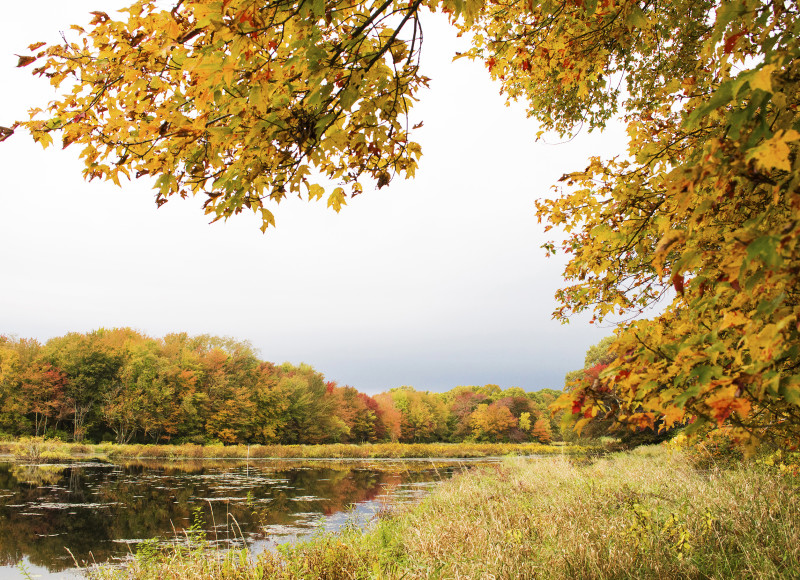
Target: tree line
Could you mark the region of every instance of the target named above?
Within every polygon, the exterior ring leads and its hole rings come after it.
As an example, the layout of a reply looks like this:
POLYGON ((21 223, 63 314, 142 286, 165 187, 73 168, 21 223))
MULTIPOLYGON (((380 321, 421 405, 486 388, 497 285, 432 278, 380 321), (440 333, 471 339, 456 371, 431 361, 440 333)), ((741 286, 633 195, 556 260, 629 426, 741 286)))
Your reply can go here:
POLYGON ((0 433, 13 436, 53 436, 76 441, 113 441, 120 443, 322 444, 326 443, 470 441, 548 441, 559 436, 557 424, 546 408, 560 393, 553 390, 526 392, 516 386, 502 391, 498 385, 459 386, 445 393, 433 393, 404 386, 371 396, 330 380, 307 364, 277 364, 261 360, 250 343, 229 338, 179 333, 153 338, 128 328, 66 334, 41 344, 37 340, 0 335, 0 433))

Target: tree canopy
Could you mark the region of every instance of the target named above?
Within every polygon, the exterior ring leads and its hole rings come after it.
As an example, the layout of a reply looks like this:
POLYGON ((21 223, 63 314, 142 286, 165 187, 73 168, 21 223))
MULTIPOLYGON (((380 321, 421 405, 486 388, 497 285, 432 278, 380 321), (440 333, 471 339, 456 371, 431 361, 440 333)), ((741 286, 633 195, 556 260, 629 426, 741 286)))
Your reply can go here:
POLYGON ((538 201, 538 219, 566 231, 566 238, 546 244, 547 251, 569 255, 557 318, 589 310, 596 321, 640 315, 661 298, 669 302, 655 318, 621 323, 612 349, 615 359, 592 384, 571 390, 560 402, 579 424, 605 411, 601 389, 613 389, 623 408, 619 418, 640 427, 694 420, 694 425, 731 423, 746 438, 796 444, 800 430, 799 212, 798 103, 800 19, 797 2, 782 0, 558 0, 425 0, 311 0, 179 0, 164 10, 150 0, 132 3, 122 21, 96 11, 89 29, 76 27, 78 40, 50 46, 35 44, 19 62, 63 89, 60 98, 20 123, 46 146, 59 131, 64 146, 80 145, 88 179, 155 175, 158 204, 175 195, 206 195, 206 211, 220 219, 249 209, 261 214, 264 228, 275 223, 270 204, 291 195, 326 201, 336 211, 368 181, 382 187, 396 175, 413 176, 422 149, 412 139, 407 114, 426 78, 418 66, 422 37, 421 10, 445 11, 474 44, 462 57, 481 59, 509 99, 523 99, 543 130, 566 135, 620 118, 627 124, 630 150, 610 159, 592 158, 584 170, 564 176, 553 198, 538 201))

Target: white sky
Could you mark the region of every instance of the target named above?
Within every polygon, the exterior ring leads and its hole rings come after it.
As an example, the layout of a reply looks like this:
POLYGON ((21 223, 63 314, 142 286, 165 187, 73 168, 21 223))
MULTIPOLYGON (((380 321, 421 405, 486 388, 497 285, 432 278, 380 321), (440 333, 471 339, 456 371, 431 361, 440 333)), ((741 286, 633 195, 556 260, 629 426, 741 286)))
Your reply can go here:
MULTIPOLYGON (((468 48, 438 19, 425 25, 424 73, 433 79, 431 90, 424 92, 413 116, 425 125, 414 134, 424 151, 417 177, 357 197, 338 215, 319 203, 290 200, 276 208, 277 228, 261 235, 253 215, 209 225, 197 201, 172 200, 157 211, 150 182, 142 179, 117 187, 109 183, 83 182, 78 149, 40 148, 22 130, 0 145, 0 333, 46 339, 72 331, 87 331, 101 327, 129 326, 156 337, 172 331, 226 335, 251 341, 266 361, 308 362, 331 379, 372 394, 400 385, 444 391, 457 385, 496 383, 502 387, 561 388, 565 372, 581 366, 586 349, 612 331, 577 319, 565 327, 550 319, 563 262, 545 257, 540 245, 551 237, 535 219, 534 204, 563 173, 583 169, 590 154, 612 155, 625 149, 621 129, 584 135, 563 146, 534 142, 537 125, 526 118, 522 107, 507 107, 481 64, 450 60, 455 51, 468 48)), ((40 40, 53 40, 72 23, 87 24, 90 10, 110 11, 127 3, 119 0, 39 0, 33 3, 9 2, 3 8, 4 32, 0 37, 0 125, 9 126, 32 106, 42 106, 55 95, 46 80, 31 77, 30 68, 16 69, 17 54, 28 54, 27 45, 40 40)))

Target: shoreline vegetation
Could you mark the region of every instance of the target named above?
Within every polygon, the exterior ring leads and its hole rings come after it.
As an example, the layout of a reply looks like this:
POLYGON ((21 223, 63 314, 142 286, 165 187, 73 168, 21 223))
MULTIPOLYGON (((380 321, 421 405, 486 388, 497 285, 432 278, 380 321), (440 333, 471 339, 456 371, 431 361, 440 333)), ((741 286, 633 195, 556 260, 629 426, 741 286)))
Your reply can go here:
POLYGON ((536 455, 576 455, 586 453, 589 448, 572 444, 510 443, 393 443, 290 445, 151 445, 102 443, 97 444, 70 443, 40 438, 22 438, 14 440, 0 441, 0 458, 48 463, 69 460, 98 461, 113 461, 127 459, 156 459, 169 460, 192 459, 366 459, 466 459, 515 455, 527 456, 536 455))
POLYGON ((531 458, 507 457, 500 463, 476 467, 445 481, 417 505, 391 507, 366 531, 351 525, 339 534, 321 534, 303 543, 250 557, 246 550, 212 551, 201 534, 189 534, 187 545, 162 550, 147 545, 123 568, 95 564, 85 572, 93 580, 176 578, 188 579, 251 580, 273 578, 337 579, 484 578, 787 578, 800 576, 800 500, 797 477, 783 474, 766 462, 753 460, 735 464, 699 466, 688 451, 664 444, 598 458, 589 463, 573 461, 569 456, 531 458))

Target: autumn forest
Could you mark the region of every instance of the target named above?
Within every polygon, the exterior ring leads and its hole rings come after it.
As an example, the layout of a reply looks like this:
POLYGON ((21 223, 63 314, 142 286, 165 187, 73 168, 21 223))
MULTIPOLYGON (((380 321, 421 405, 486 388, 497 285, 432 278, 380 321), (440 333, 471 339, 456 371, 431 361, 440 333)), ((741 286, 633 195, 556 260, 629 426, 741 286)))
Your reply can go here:
POLYGON ((445 393, 431 393, 404 386, 372 397, 331 380, 308 365, 276 364, 259 359, 249 343, 228 338, 178 333, 154 339, 131 329, 101 329, 87 334, 70 333, 41 344, 34 339, 0 338, 0 431, 11 435, 54 436, 67 440, 157 443, 289 444, 458 441, 519 442, 532 441, 549 442, 559 427, 546 408, 560 393, 549 390, 527 393, 516 386, 502 391, 498 385, 458 386, 445 393))

